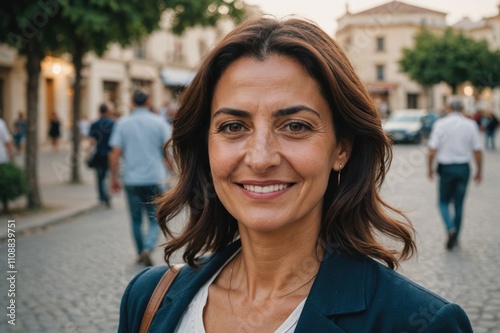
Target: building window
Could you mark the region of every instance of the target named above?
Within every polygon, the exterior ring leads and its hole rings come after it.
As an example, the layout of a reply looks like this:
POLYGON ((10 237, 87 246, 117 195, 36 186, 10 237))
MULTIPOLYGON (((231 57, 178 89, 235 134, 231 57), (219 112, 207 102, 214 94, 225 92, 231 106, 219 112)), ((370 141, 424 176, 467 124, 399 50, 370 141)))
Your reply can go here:
POLYGON ((377 81, 384 81, 385 77, 385 66, 383 65, 376 65, 376 77, 377 81))
POLYGON ((135 78, 132 78, 131 80, 132 86, 132 90, 140 89, 149 92, 151 92, 152 82, 153 81, 135 78))
POLYGON ((412 109, 417 109, 418 107, 418 99, 419 95, 414 93, 408 93, 407 96, 407 108, 412 109))
POLYGON ((206 55, 208 51, 208 47, 207 43, 204 39, 200 39, 198 42, 199 54, 200 58, 202 58, 206 55))
POLYGON ((144 41, 140 41, 136 43, 134 47, 134 54, 135 58, 140 59, 145 59, 146 57, 146 46, 144 41))
POLYGON ((108 101, 112 102, 115 106, 117 106, 119 90, 119 84, 118 82, 108 81, 103 81, 103 97, 104 101, 108 101))
POLYGON ((180 64, 184 63, 185 60, 183 50, 183 45, 182 40, 176 40, 174 43, 173 62, 176 63, 180 64))
POLYGON ((378 37, 376 40, 376 45, 377 51, 384 51, 385 49, 385 39, 382 37, 378 37))

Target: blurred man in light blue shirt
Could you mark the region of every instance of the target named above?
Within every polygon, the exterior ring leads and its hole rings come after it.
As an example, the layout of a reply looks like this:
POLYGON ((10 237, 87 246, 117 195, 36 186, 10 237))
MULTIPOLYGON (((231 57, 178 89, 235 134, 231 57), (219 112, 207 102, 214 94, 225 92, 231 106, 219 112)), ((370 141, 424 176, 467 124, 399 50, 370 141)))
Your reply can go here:
POLYGON ((115 125, 110 140, 110 145, 112 149, 110 156, 111 182, 112 191, 116 193, 121 190, 122 186, 118 177, 120 158, 122 162, 121 171, 122 179, 128 201, 134 238, 138 255, 138 262, 148 266, 152 265, 150 254, 154 248, 158 238, 159 230, 155 215, 156 213, 154 205, 151 201, 163 192, 163 184, 170 176, 169 171, 164 158, 163 145, 171 137, 171 130, 168 124, 158 116, 149 111, 149 97, 145 92, 137 91, 133 94, 134 109, 131 114, 121 119, 115 125), (144 209, 147 214, 150 222, 148 231, 146 235, 142 235, 142 215, 144 209))

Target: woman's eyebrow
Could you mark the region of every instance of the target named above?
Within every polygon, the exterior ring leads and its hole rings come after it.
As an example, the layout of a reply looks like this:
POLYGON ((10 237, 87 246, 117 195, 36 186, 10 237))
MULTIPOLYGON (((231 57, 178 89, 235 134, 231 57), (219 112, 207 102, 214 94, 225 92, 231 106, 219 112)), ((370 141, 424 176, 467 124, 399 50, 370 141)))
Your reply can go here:
POLYGON ((277 110, 278 111, 273 112, 273 116, 275 117, 279 117, 283 116, 290 115, 303 111, 305 111, 310 112, 314 114, 318 117, 321 118, 320 114, 316 111, 304 105, 296 105, 294 106, 293 106, 277 110))
MULTIPOLYGON (((273 112, 273 117, 280 117, 294 114, 299 112, 304 111, 310 112, 314 114, 318 117, 321 118, 320 114, 316 111, 304 105, 296 105, 289 107, 283 108, 273 112)), ((211 119, 213 119, 218 116, 224 114, 230 115, 243 118, 251 118, 252 116, 250 112, 239 109, 224 107, 215 112, 211 119)))
POLYGON ((243 118, 251 118, 251 114, 248 112, 243 110, 231 108, 224 107, 216 111, 212 117, 212 119, 220 115, 225 114, 231 115, 243 118))

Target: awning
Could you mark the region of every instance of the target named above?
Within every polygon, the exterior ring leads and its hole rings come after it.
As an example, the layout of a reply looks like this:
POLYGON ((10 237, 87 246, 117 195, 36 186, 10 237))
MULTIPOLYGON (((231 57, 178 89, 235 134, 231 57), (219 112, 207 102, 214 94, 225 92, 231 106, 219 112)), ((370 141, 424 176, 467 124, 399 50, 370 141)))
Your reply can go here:
POLYGON ((196 73, 190 70, 179 68, 168 67, 161 70, 161 75, 164 85, 169 86, 184 87, 189 85, 193 79, 196 73))

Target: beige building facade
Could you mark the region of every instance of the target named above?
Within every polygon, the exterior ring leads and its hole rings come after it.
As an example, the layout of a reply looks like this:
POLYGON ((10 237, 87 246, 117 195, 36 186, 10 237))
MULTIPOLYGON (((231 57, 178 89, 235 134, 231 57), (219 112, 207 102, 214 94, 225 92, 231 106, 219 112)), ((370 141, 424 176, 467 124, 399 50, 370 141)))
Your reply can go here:
MULTIPOLYGON (((472 21, 467 17, 465 17, 460 21, 453 25, 454 29, 462 31, 467 35, 478 40, 486 40, 491 50, 496 50, 500 49, 500 1, 497 7, 498 9, 496 14, 492 16, 486 17, 476 22, 472 21)), ((498 88, 492 90, 487 88, 480 92, 474 91, 474 89, 468 85, 464 85, 463 89, 468 90, 472 94, 469 98, 469 104, 474 104, 476 109, 489 110, 493 110, 500 118, 500 89, 498 88)), ((496 78, 492 76, 483 78, 483 80, 497 82, 500 86, 500 78, 496 78)))
POLYGON ((379 110, 382 115, 391 110, 410 108, 434 108, 439 109, 442 105, 441 91, 444 87, 435 87, 431 93, 423 92, 421 87, 417 83, 410 80, 407 75, 399 71, 398 61, 402 58, 402 48, 411 48, 414 42, 413 37, 423 25, 432 30, 444 30, 446 26, 446 13, 436 11, 411 5, 398 1, 394 1, 357 13, 350 13, 347 7, 344 15, 338 19, 338 28, 335 37, 346 51, 353 65, 372 95, 379 110))
MULTIPOLYGON (((338 26, 335 36, 337 40, 346 51, 361 79, 367 86, 374 99, 381 114, 391 110, 410 108, 420 108, 438 111, 443 109, 452 91, 444 84, 437 85, 428 91, 423 91, 421 86, 410 80, 406 74, 400 72, 398 62, 402 57, 402 49, 414 47, 414 35, 424 26, 432 31, 442 31, 447 27, 446 18, 447 13, 416 6, 399 1, 393 1, 356 13, 351 13, 346 5, 346 13, 337 20, 338 26)), ((500 15, 495 15, 478 23, 469 21, 466 31, 469 35, 478 39, 486 39, 492 48, 500 48, 500 15)), ((459 90, 466 103, 466 108, 469 113, 474 113, 477 108, 487 108, 495 110, 498 114, 500 108, 498 91, 486 91, 479 96, 475 96, 472 87, 465 85, 459 90)), ((453 29, 460 29, 460 24, 453 25, 453 29)))

